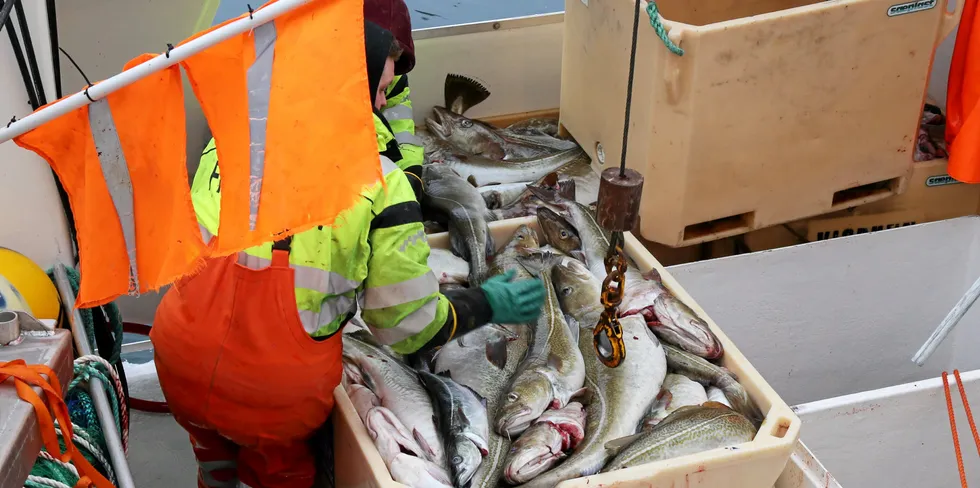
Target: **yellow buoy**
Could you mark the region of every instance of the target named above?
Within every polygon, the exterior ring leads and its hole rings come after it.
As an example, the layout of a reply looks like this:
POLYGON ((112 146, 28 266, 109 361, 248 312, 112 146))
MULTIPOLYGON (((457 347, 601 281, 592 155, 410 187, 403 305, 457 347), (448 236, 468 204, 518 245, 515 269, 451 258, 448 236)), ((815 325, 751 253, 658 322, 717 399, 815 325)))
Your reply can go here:
POLYGON ((60 310, 60 299, 56 287, 41 267, 25 256, 15 251, 5 248, 0 248, 0 277, 4 278, 21 297, 29 308, 23 311, 29 311, 36 319, 58 319, 60 310))

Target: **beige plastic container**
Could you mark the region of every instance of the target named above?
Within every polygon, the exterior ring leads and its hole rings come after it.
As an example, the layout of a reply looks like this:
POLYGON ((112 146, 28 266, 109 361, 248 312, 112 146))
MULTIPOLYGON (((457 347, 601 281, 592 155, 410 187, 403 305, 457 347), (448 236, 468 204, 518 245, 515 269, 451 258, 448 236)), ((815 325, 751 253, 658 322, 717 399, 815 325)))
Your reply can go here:
MULTIPOLYGON (((707 488, 767 488, 772 486, 783 471, 800 435, 800 421, 797 417, 728 338, 677 282, 631 234, 626 235, 626 251, 643 271, 655 268, 660 272, 665 284, 682 300, 706 320, 725 348, 722 364, 737 375, 752 399, 767 416, 755 439, 734 449, 718 449, 628 469, 567 481, 558 485, 563 488, 610 487, 666 488, 685 486, 697 486, 707 488)), ((335 441, 336 482, 339 488, 362 487, 405 487, 393 480, 343 388, 339 387, 335 392, 336 405, 333 416, 335 441)), ((518 227, 524 223, 537 229, 536 218, 530 217, 490 223, 491 233, 499 247, 505 245, 518 227)), ((448 234, 442 233, 428 236, 432 248, 448 248, 448 234)))
MULTIPOLYGON (((935 46, 957 25, 964 2, 959 1, 955 13, 946 13, 947 0, 659 0, 658 5, 671 39, 685 51, 683 57, 670 53, 653 30, 646 12, 641 12, 633 94, 628 165, 645 175, 640 232, 648 240, 677 247, 716 239, 886 198, 904 191, 935 46)), ((619 164, 634 8, 633 0, 566 0, 561 97, 561 124, 591 154, 596 170, 619 164)))

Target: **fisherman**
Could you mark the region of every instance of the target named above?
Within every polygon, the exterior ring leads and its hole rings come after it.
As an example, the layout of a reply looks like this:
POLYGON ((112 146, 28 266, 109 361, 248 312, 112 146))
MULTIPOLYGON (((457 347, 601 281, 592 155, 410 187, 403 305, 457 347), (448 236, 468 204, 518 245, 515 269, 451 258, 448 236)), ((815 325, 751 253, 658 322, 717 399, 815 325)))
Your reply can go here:
MULTIPOLYGON (((199 466, 198 486, 309 487, 314 482, 315 466, 308 439, 327 419, 333 407, 333 391, 342 377, 342 330, 360 308, 361 317, 378 341, 403 354, 434 349, 487 323, 527 323, 540 315, 545 292, 540 280, 512 281, 513 274, 492 278, 479 287, 440 294, 438 281, 427 265, 429 251, 419 207, 404 172, 382 153, 380 158, 385 180, 362 194, 363 198, 338 216, 335 225, 316 228, 224 258, 210 258, 199 273, 179 281, 166 293, 157 311, 151 334, 161 388, 176 421, 188 432, 199 466)), ((401 49, 389 31, 365 21, 366 55, 370 93, 375 109, 383 108, 401 49)), ((203 155, 192 186, 192 198, 200 225, 212 236, 219 231, 220 180, 213 140, 203 155)), ((379 141, 379 154, 387 148, 379 141)), ((355 164, 376 165, 374 160, 355 164)))
POLYGON ((385 154, 401 168, 409 179, 418 200, 420 201, 422 187, 421 170, 424 159, 424 150, 422 142, 415 134, 415 125, 407 74, 414 68, 415 60, 410 12, 404 0, 365 0, 364 5, 365 18, 392 33, 403 51, 394 66, 394 77, 388 82, 382 82, 386 99, 384 106, 376 110, 375 127, 380 143, 386 144, 385 154))

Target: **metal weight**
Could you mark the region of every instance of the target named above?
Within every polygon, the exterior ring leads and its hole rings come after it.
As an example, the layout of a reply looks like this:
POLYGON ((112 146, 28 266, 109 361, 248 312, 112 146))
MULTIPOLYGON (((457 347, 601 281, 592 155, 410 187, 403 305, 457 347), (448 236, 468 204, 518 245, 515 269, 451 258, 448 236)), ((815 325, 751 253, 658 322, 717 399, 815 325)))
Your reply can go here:
POLYGON ((612 232, 623 232, 632 231, 638 222, 640 202, 644 180, 640 173, 632 169, 608 168, 601 173, 596 212, 597 222, 603 229, 612 232))

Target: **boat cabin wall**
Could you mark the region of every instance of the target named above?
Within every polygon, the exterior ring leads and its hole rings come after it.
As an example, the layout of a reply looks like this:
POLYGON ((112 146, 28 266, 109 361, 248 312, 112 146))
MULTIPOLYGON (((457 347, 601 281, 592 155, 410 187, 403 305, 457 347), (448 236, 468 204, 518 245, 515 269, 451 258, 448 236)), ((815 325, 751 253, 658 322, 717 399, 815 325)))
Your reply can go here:
POLYGON ((971 310, 923 368, 912 363, 910 359, 961 296, 980 275, 980 217, 973 216, 696 263, 670 267, 669 271, 718 323, 786 402, 792 405, 937 377, 955 367, 964 372, 980 368, 980 306, 971 310))

